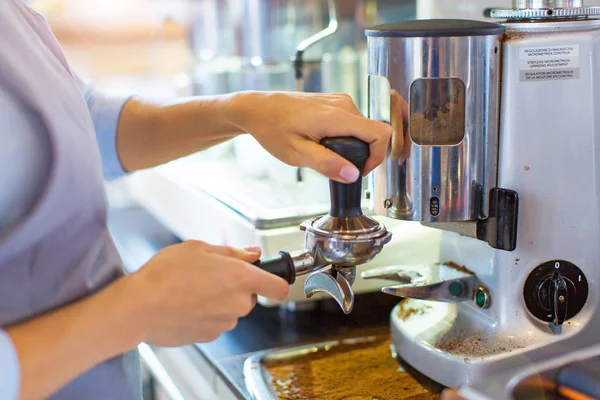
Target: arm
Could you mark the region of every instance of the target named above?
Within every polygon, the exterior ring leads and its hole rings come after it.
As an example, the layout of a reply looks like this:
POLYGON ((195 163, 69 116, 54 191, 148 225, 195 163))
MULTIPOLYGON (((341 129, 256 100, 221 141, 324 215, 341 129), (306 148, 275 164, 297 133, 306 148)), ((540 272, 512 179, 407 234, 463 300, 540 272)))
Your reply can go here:
POLYGON ((319 144, 320 139, 330 136, 355 136, 370 144, 371 155, 365 167, 365 175, 384 160, 391 133, 391 126, 364 118, 348 95, 309 94, 276 92, 241 92, 233 94, 210 97, 196 97, 169 104, 150 103, 139 99, 131 99, 124 107, 119 120, 117 138, 117 147, 120 160, 125 170, 132 171, 152 167, 199 151, 243 133, 251 133, 268 152, 289 165, 311 168, 330 178, 345 182, 355 181, 358 177, 358 171, 351 163, 319 144))
MULTIPOLYGON (((139 328, 134 325, 135 317, 131 309, 122 306, 132 300, 125 294, 123 284, 117 283, 95 296, 58 310, 8 328, 6 332, 12 341, 20 366, 20 399, 38 399, 46 397, 85 371, 106 360, 136 347, 141 340, 139 328)), ((6 396, 0 396, 7 399, 16 398, 16 391, 6 396)), ((3 389, 0 385, 0 393, 4 394, 3 389)))
POLYGON ((20 399, 39 399, 47 397, 85 371, 106 360, 137 347, 141 341, 164 346, 177 346, 214 340, 223 332, 234 328, 238 318, 247 315, 255 305, 255 294, 282 301, 288 294, 288 286, 285 281, 249 264, 260 258, 260 252, 252 252, 194 242, 187 242, 162 250, 136 273, 123 277, 97 294, 62 308, 6 328, 9 337, 0 335, 0 371, 8 364, 8 374, 0 374, 0 399, 13 399, 17 387, 18 371, 14 366, 20 364, 20 399))
POLYGON ((153 167, 206 149, 212 146, 228 140, 242 133, 231 121, 230 109, 233 96, 228 94, 223 96, 203 97, 182 100, 178 102, 165 104, 154 103, 135 98, 127 102, 124 107, 119 120, 116 143, 120 160, 125 170, 132 171, 153 167))

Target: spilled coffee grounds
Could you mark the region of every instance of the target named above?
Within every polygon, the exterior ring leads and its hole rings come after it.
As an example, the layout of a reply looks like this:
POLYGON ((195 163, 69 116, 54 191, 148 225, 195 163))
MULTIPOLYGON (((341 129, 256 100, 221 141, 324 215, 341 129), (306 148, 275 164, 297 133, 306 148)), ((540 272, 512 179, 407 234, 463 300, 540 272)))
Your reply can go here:
POLYGON ((382 338, 368 343, 342 345, 334 347, 327 351, 320 351, 288 360, 271 363, 266 367, 272 378, 271 384, 278 394, 278 400, 436 400, 440 398, 439 391, 434 392, 430 390, 408 373, 399 368, 398 362, 392 357, 390 350, 390 339, 382 338))

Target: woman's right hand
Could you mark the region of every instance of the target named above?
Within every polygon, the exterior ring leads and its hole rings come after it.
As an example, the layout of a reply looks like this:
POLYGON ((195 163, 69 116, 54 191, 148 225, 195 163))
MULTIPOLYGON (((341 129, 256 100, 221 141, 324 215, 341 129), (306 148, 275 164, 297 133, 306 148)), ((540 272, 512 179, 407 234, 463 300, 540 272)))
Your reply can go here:
POLYGON ((286 281, 262 270, 251 264, 260 258, 260 249, 240 250, 229 247, 215 246, 197 241, 189 241, 163 249, 137 272, 124 278, 129 286, 142 333, 141 341, 168 347, 216 340, 223 332, 231 330, 237 325, 238 319, 249 314, 256 304, 256 294, 278 301, 284 300, 288 293, 289 287, 286 281))

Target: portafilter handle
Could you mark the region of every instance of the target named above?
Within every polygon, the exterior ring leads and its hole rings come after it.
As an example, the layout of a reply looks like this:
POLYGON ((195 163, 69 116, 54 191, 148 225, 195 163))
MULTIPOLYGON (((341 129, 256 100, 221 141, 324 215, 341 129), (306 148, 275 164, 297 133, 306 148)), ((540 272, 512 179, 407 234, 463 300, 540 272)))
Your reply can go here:
POLYGON ((370 155, 369 144, 359 139, 352 137, 338 137, 334 138, 325 138, 320 143, 325 147, 333 151, 349 161, 357 167, 360 172, 360 175, 356 182, 348 184, 330 180, 330 215, 334 217, 356 217, 362 215, 361 199, 362 197, 362 177, 366 161, 370 155))
POLYGON ((315 260, 310 252, 304 251, 297 253, 291 254, 285 251, 280 251, 277 256, 272 257, 259 260, 252 264, 261 269, 284 279, 291 285, 295 282, 296 277, 308 274, 325 266, 321 263, 315 260))
POLYGON ((263 270, 286 280, 290 285, 294 283, 296 278, 296 269, 292 257, 288 252, 280 251, 278 255, 274 257, 259 260, 252 264, 263 270))

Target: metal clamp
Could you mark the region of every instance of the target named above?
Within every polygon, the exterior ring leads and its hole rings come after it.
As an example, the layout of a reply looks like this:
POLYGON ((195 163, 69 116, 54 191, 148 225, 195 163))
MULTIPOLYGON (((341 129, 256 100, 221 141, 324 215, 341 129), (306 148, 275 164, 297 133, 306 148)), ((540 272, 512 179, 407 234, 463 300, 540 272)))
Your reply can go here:
MULTIPOLYGON (((482 286, 476 275, 466 269, 450 263, 441 263, 430 265, 398 266, 379 268, 364 272, 360 275, 364 279, 379 279, 400 282, 400 285, 383 287, 381 292, 404 298, 408 298, 453 303, 459 303, 476 299, 478 292, 482 290, 482 286)), ((480 306, 489 305, 489 293, 486 293, 488 298, 487 304, 480 306)))

